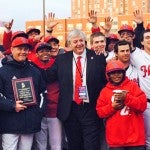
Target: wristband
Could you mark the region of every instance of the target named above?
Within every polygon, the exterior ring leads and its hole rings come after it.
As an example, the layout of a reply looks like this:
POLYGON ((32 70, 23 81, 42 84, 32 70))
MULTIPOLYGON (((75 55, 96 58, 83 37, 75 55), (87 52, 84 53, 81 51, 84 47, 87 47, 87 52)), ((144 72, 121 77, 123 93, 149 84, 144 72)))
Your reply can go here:
POLYGON ((52 33, 54 31, 52 30, 47 30, 49 29, 45 30, 49 33, 52 33))

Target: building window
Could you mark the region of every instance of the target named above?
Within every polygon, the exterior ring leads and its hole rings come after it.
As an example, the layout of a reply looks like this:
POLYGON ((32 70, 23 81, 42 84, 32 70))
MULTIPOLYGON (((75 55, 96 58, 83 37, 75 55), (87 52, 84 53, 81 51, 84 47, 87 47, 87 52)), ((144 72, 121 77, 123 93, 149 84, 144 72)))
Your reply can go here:
POLYGON ((78 7, 77 15, 78 17, 82 17, 80 16, 81 14, 80 13, 80 9, 78 7))
POLYGON ((87 10, 86 9, 86 6, 84 4, 83 6, 83 11, 87 10))
POLYGON ((116 26, 117 24, 118 26, 118 21, 113 21, 113 23, 112 24, 116 26))
POLYGON ((92 10, 93 8, 93 6, 91 5, 89 5, 89 10, 92 10))
POLYGON ((86 5, 86 0, 82 0, 84 5, 85 3, 86 5))
POLYGON ((62 24, 58 24, 57 26, 57 30, 60 30, 58 31, 63 30, 63 25, 62 24))
POLYGON ((116 0, 114 0, 113 3, 113 8, 117 9, 116 8, 116 0))
POLYGON ((100 5, 99 4, 95 4, 94 7, 94 9, 100 9, 100 5))
POLYGON ((136 6, 136 5, 135 1, 132 1, 132 5, 135 6, 136 6))
POLYGON ((91 23, 87 23, 86 26, 86 30, 90 31, 92 26, 91 23))
POLYGON ((81 30, 82 28, 82 23, 77 23, 76 26, 77 29, 81 30))
POLYGON ((108 0, 108 3, 112 3, 112 0, 108 0))
POLYGON ((98 4, 101 2, 99 0, 94 0, 96 1, 93 3, 98 4))
POLYGON ((67 26, 67 30, 70 31, 74 29, 74 25, 72 24, 68 24, 67 26))
POLYGON ((144 5, 142 8, 143 13, 144 12, 146 11, 146 7, 144 5))
POLYGON ((142 6, 145 6, 146 4, 144 0, 142 3, 142 6))
POLYGON ((128 21, 121 21, 122 26, 123 25, 128 24, 128 21))

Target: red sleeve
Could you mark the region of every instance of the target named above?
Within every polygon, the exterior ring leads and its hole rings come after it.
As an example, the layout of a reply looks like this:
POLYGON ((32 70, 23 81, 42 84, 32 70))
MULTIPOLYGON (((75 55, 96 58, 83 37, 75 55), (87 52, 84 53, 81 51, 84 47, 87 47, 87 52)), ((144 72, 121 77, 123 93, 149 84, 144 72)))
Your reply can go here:
POLYGON ((95 28, 92 27, 91 30, 92 33, 100 32, 100 28, 99 27, 95 28))
MULTIPOLYGON (((109 95, 109 98, 105 96, 109 94, 108 93, 107 89, 105 87, 101 92, 99 97, 98 98, 96 108, 97 113, 100 118, 106 118, 112 115, 116 112, 118 112, 112 107, 111 98, 109 95)), ((110 91, 109 93, 110 95, 110 91)))
POLYGON ((8 55, 11 54, 11 49, 9 47, 7 50, 3 52, 4 55, 8 55))
POLYGON ((8 33, 4 31, 3 38, 3 45, 5 50, 10 49, 11 45, 11 43, 12 31, 8 32, 8 33))
POLYGON ((133 82, 131 85, 131 88, 132 86, 134 90, 133 90, 131 94, 130 95, 130 90, 129 93, 127 93, 125 101, 125 105, 133 109, 134 111, 139 112, 144 112, 145 108, 146 110, 147 105, 147 101, 145 93, 139 88, 137 84, 133 82))

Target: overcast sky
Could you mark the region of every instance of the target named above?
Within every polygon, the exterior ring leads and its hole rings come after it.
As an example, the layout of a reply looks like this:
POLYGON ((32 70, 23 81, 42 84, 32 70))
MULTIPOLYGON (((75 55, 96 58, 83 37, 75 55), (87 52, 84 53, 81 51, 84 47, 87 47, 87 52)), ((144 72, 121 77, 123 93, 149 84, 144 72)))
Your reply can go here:
MULTIPOLYGON (((25 23, 26 21, 37 20, 41 20, 43 17, 43 0, 0 0, 0 21, 10 21, 13 17, 14 21, 14 22, 12 30, 25 30, 25 23)), ((53 12, 57 15, 54 15, 58 18, 67 18, 71 16, 71 0, 45 0, 45 11, 46 15, 48 12, 53 12)))

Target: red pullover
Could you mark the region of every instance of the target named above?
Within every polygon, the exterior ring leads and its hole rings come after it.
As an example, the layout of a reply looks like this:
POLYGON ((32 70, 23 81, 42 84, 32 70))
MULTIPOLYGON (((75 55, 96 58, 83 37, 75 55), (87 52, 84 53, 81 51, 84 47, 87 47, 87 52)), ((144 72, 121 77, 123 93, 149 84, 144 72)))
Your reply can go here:
POLYGON ((115 147, 134 146, 140 146, 145 145, 145 132, 144 127, 143 112, 146 108, 147 104, 147 100, 145 95, 143 91, 141 91, 141 90, 136 83, 127 78, 118 86, 113 86, 109 81, 106 86, 106 87, 103 88, 98 99, 96 108, 98 115, 102 118, 106 118, 106 138, 108 143, 110 147, 115 147), (125 100, 125 104, 124 108, 120 110, 116 110, 112 107, 113 95, 113 90, 117 89, 125 90, 129 91, 126 96, 125 100))
MULTIPOLYGON (((55 118, 56 116, 57 108, 59 93, 59 86, 58 82, 53 82, 55 83, 48 84, 47 87, 47 103, 45 117, 51 118, 55 118)), ((55 60, 56 59, 51 58, 49 62, 45 64, 41 62, 37 57, 34 62, 39 68, 45 70, 50 67, 51 67, 55 60)))

